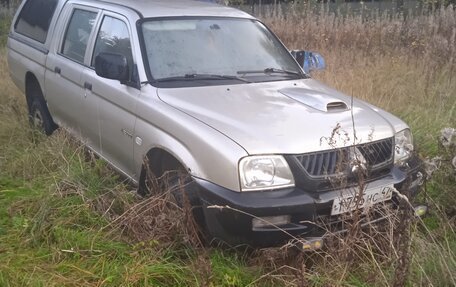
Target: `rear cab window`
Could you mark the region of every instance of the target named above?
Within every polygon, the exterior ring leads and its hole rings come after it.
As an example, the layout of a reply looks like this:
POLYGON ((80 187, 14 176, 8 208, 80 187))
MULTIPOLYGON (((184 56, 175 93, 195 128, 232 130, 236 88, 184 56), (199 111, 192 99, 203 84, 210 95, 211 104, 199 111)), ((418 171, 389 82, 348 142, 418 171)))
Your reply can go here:
POLYGON ((28 0, 24 5, 20 13, 19 14, 14 26, 14 31, 19 34, 23 35, 40 43, 45 43, 50 25, 58 3, 58 0, 28 0))

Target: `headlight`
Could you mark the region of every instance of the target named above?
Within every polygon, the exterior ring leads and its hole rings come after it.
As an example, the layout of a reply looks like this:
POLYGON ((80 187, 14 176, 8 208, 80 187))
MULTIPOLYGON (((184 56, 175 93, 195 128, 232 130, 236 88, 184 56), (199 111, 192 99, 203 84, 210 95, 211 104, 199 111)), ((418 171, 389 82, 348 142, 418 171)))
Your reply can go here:
POLYGON ((241 187, 241 191, 249 191, 281 188, 294 186, 294 179, 290 169, 286 161, 282 156, 274 155, 270 155, 266 156, 249 156, 242 159, 239 164, 241 187))
POLYGON ((395 138, 394 160, 395 163, 401 163, 408 159, 411 155, 413 151, 413 142, 411 133, 409 129, 406 129, 396 133, 395 138))

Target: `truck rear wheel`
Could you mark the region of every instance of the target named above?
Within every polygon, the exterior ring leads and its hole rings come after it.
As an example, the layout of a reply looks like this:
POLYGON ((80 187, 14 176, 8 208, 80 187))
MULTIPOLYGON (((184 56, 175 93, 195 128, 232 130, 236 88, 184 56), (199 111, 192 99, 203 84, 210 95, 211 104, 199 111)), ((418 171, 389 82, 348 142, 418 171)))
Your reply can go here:
POLYGON ((55 125, 48 111, 46 106, 43 101, 38 98, 34 98, 30 106, 29 115, 29 119, 32 126, 33 127, 43 132, 48 136, 52 134, 55 129, 55 125))
POLYGON ((53 120, 51 115, 49 111, 45 100, 40 86, 37 80, 33 75, 28 75, 26 79, 26 97, 29 110, 29 119, 31 126, 41 131, 47 135, 51 135, 55 129, 59 128, 58 127, 53 120))

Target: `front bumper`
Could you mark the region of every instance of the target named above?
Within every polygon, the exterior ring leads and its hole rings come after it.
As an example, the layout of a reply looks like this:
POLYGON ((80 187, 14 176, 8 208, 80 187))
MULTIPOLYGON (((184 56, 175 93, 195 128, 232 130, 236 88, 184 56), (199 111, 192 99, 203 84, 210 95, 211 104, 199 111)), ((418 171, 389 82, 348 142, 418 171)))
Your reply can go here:
MULTIPOLYGON (((281 190, 257 192, 234 192, 209 182, 195 178, 195 182, 199 186, 198 193, 203 206, 206 227, 211 235, 231 245, 238 245, 243 244, 260 247, 281 245, 295 238, 309 239, 318 238, 323 238, 328 230, 326 225, 324 229, 319 221, 323 218, 329 219, 334 199, 344 193, 353 192, 354 187, 336 189, 324 192, 307 192, 296 187, 281 190), (278 226, 253 227, 251 220, 255 217, 281 216, 282 215, 290 216, 290 223, 278 226)), ((366 189, 392 185, 399 191, 405 193, 410 197, 415 197, 423 180, 420 174, 421 162, 418 158, 411 159, 406 167, 393 167, 390 173, 381 178, 366 184, 366 189)), ((371 220, 377 222, 383 218, 378 217, 371 220)), ((395 199, 393 195, 390 205, 394 204, 395 199)))

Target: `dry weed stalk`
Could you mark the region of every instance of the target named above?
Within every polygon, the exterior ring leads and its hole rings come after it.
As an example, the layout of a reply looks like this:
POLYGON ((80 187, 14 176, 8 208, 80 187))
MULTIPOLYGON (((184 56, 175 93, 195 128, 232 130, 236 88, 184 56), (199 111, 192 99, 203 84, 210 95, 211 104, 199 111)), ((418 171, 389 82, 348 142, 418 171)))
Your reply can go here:
POLYGON ((124 235, 136 242, 148 242, 152 240, 161 246, 172 245, 178 243, 183 243, 195 247, 202 247, 201 232, 193 217, 192 208, 185 194, 185 185, 178 186, 177 191, 175 187, 163 186, 159 182, 167 182, 165 178, 171 176, 172 172, 167 172, 160 177, 155 179, 151 185, 154 189, 151 191, 149 196, 143 199, 136 200, 132 203, 125 203, 124 212, 112 221, 111 225, 114 230, 118 230, 124 235), (183 200, 181 203, 176 197, 177 192, 183 200))

